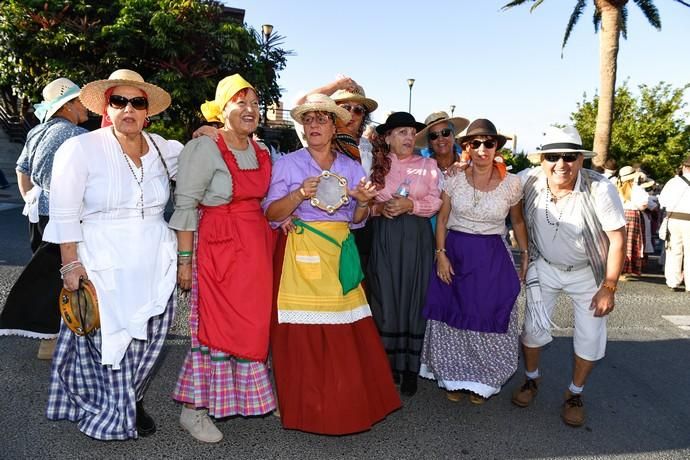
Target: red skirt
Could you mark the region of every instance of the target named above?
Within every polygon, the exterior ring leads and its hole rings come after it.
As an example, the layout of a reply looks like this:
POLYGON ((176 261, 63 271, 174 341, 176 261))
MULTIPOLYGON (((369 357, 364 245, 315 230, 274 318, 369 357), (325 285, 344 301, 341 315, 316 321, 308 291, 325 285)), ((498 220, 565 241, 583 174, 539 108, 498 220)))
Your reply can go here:
POLYGON ((401 402, 392 378, 389 365, 373 319, 368 317, 351 324, 316 325, 298 324, 280 324, 274 322, 271 333, 272 361, 283 427, 317 434, 340 435, 356 433, 368 430, 392 412, 401 407, 401 402))
POLYGON ((625 259, 622 271, 622 274, 632 274, 641 275, 644 253, 643 255, 644 239, 644 227, 641 212, 634 210, 625 210, 626 228, 626 246, 625 259))

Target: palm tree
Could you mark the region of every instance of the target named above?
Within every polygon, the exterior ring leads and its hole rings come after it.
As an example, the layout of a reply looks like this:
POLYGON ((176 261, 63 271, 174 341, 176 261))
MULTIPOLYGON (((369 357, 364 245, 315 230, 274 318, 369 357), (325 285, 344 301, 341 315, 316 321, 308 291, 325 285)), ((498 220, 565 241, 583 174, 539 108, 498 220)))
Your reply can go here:
MULTIPOLYGON (((597 154, 593 161, 596 166, 601 166, 605 162, 610 147, 617 65, 617 57, 619 46, 619 38, 621 34, 627 39, 627 8, 628 0, 593 0, 595 9, 593 20, 596 33, 601 29, 600 40, 600 79, 599 100, 593 149, 597 154)), ((657 29, 661 30, 661 23, 658 10, 654 4, 654 0, 632 0, 642 11, 650 24, 657 29)), ((580 18, 587 3, 587 0, 577 0, 574 7, 565 31, 562 46, 564 48, 576 23, 580 18)), ((527 3, 532 1, 530 12, 542 4, 544 0, 515 0, 506 4, 502 9, 504 10, 527 3)), ((690 2, 682 0, 674 0, 678 3, 690 7, 690 2)))

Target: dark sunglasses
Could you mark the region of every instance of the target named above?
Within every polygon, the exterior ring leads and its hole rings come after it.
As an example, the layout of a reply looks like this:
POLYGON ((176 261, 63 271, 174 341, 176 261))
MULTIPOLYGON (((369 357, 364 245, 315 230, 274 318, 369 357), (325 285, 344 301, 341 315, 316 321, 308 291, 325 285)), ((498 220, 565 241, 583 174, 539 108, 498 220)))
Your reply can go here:
POLYGON ((140 96, 129 99, 125 97, 118 95, 112 94, 109 98, 108 102, 111 107, 119 110, 124 108, 130 103, 134 109, 139 110, 143 110, 148 108, 148 100, 146 97, 140 96))
POLYGON ((563 159, 563 161, 567 163, 571 163, 577 160, 579 153, 577 152, 562 152, 560 153, 547 153, 543 154, 546 161, 551 163, 555 163, 559 161, 559 159, 563 159))
POLYGON ((494 139, 489 139, 482 141, 478 140, 474 140, 470 142, 469 143, 472 149, 479 149, 482 144, 488 149, 492 149, 492 148, 496 147, 497 143, 494 139))
POLYGON ((341 107, 348 111, 356 114, 361 116, 365 114, 366 113, 366 109, 361 106, 357 105, 343 104, 339 106, 341 107))
POLYGON ((442 136, 443 137, 448 137, 452 134, 452 130, 448 128, 447 128, 437 132, 429 132, 428 136, 429 140, 433 141, 437 139, 442 136))

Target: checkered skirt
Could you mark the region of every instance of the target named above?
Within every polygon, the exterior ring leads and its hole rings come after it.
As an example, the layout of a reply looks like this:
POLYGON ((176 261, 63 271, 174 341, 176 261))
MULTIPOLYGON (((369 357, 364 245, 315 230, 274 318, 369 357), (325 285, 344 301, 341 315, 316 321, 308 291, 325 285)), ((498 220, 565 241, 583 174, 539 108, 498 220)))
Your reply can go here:
POLYGON ((173 295, 163 313, 150 319, 148 323, 147 340, 132 340, 118 370, 113 370, 111 366, 101 366, 101 335, 99 329, 86 338, 77 336, 62 322, 52 363, 46 416, 51 420, 66 420, 77 422, 79 430, 90 437, 101 440, 124 440, 138 437, 136 426, 136 402, 142 399, 147 388, 174 314, 175 304, 173 295))
POLYGON ((199 317, 198 308, 198 292, 196 252, 196 234, 195 236, 192 289, 190 296, 190 315, 189 319, 191 340, 191 349, 187 355, 172 396, 175 400, 193 405, 198 408, 207 408, 210 416, 221 418, 235 415, 252 416, 265 414, 275 410, 276 404, 267 367, 264 362, 244 360, 215 349, 204 346, 198 340, 199 317))
POLYGON ((622 273, 640 275, 642 270, 643 261, 644 235, 644 230, 641 212, 636 210, 625 210, 626 228, 626 248, 625 259, 622 273))

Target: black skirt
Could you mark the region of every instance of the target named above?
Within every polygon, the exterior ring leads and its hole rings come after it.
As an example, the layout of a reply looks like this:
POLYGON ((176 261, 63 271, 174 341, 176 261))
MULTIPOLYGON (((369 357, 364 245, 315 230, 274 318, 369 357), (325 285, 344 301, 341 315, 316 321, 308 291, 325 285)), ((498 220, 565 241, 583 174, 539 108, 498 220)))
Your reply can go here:
POLYGON ((433 262, 434 244, 432 227, 428 218, 405 214, 392 219, 377 217, 372 219, 372 244, 368 267, 368 278, 371 309, 393 370, 418 372, 426 322, 422 315, 422 309, 424 305, 433 262))

